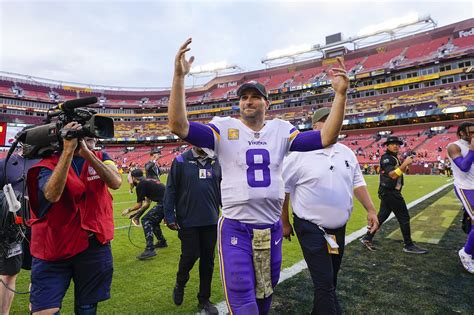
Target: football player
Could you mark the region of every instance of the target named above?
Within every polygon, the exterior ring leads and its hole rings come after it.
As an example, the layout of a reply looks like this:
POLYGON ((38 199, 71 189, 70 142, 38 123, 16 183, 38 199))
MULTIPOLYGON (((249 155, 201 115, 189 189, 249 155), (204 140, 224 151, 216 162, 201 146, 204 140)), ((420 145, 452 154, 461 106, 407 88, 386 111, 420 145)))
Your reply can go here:
POLYGON ((309 151, 323 148, 336 142, 341 128, 345 110, 346 96, 349 81, 342 58, 337 59, 339 67, 330 70, 331 83, 335 93, 331 112, 322 131, 309 131, 300 133, 289 122, 278 119, 265 120, 265 113, 269 109, 270 103, 265 87, 257 82, 249 82, 241 85, 237 91, 239 97, 240 119, 215 117, 208 125, 188 121, 185 105, 184 77, 189 73, 194 57, 186 60, 185 55, 193 39, 188 39, 180 48, 175 59, 175 67, 168 111, 170 130, 182 139, 197 146, 214 150, 222 167, 222 215, 218 225, 218 248, 221 276, 228 308, 232 314, 267 314, 270 308, 273 290, 279 279, 282 257, 281 251, 282 229, 280 218, 284 195, 284 186, 282 178, 282 164, 284 156, 290 151, 309 151))

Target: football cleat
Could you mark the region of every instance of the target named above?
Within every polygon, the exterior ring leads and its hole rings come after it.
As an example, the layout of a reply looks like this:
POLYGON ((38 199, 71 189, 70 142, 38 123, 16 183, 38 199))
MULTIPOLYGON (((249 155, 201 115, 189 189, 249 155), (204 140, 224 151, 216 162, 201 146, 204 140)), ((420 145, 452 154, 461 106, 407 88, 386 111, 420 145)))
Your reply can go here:
POLYGON ((461 248, 458 253, 461 262, 463 266, 466 271, 472 274, 474 274, 474 260, 472 257, 472 255, 467 254, 464 250, 464 248, 461 248))

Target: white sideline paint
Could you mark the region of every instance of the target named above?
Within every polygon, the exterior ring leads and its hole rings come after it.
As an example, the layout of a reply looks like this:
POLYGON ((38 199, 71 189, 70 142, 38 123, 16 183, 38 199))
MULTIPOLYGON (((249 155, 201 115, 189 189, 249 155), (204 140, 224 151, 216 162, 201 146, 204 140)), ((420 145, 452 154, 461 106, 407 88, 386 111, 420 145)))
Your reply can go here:
POLYGON ((116 202, 113 202, 114 205, 125 204, 136 203, 136 201, 132 200, 128 201, 116 202))
MULTIPOLYGON (((294 276, 308 267, 304 259, 285 269, 281 271, 280 276, 278 284, 294 276)), ((408 209, 409 209, 424 201, 429 198, 450 186, 454 183, 448 183, 436 189, 424 196, 406 205, 408 209)), ((359 238, 364 235, 367 231, 367 227, 364 227, 346 236, 345 241, 346 245, 359 238)), ((227 314, 228 312, 227 306, 225 301, 221 301, 216 306, 220 314, 227 314)), ((385 222, 386 222, 394 217, 393 212, 389 217, 385 222)))

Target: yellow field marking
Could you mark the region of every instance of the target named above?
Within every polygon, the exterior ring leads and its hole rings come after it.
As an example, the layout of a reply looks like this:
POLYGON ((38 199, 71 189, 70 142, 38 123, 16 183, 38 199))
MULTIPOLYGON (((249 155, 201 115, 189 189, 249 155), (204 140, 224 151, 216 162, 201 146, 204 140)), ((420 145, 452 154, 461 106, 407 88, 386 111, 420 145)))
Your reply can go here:
MULTIPOLYGON (((411 219, 411 229, 413 241, 434 244, 438 244, 453 222, 460 211, 460 203, 453 192, 449 192, 449 193, 432 204, 411 219)), ((403 240, 399 227, 386 237, 395 240, 403 240)))

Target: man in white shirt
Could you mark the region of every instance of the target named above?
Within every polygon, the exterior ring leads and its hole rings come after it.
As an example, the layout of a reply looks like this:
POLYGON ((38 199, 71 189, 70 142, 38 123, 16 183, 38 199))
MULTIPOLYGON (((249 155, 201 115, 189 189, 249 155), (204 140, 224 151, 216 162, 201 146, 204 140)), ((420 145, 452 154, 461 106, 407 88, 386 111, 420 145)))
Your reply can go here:
MULTIPOLYGON (((344 249, 346 224, 353 209, 353 191, 357 198, 368 212, 368 230, 375 231, 378 227, 378 221, 375 208, 369 194, 357 159, 351 149, 341 143, 337 143, 321 150, 308 152, 293 152, 284 160, 283 169, 286 196, 282 212, 283 236, 290 240, 293 233, 293 228, 290 223, 288 206, 290 198, 293 210, 295 231, 297 235, 314 284, 313 314, 342 314, 336 295, 337 274, 341 264, 344 249)), ((320 108, 313 114, 313 130, 321 130, 330 112, 330 108, 320 108)))

